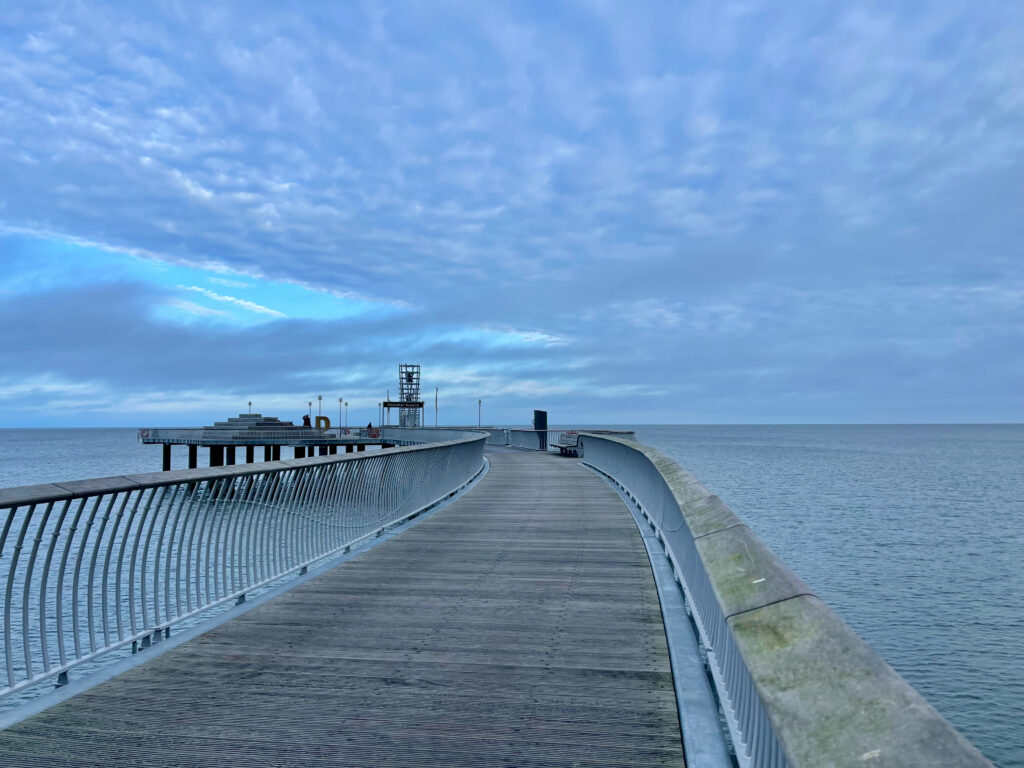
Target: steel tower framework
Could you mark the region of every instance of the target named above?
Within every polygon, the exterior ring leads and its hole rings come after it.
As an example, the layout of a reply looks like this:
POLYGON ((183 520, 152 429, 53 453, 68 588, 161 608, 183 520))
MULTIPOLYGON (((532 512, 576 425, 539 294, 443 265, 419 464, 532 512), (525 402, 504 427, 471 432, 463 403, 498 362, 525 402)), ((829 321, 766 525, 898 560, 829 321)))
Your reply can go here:
MULTIPOLYGON (((399 364, 399 399, 403 402, 416 402, 421 400, 420 391, 420 380, 421 366, 417 364, 399 364)), ((399 426, 406 427, 420 427, 421 408, 399 408, 399 426)))

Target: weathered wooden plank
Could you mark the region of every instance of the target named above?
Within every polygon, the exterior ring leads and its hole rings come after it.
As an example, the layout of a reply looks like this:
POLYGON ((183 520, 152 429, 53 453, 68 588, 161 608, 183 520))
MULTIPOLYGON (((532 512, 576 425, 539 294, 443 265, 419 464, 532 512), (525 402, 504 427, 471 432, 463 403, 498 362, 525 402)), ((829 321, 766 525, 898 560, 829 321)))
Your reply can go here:
POLYGON ((7 766, 279 766, 682 765, 682 755, 670 669, 657 597, 641 540, 627 511, 605 484, 570 461, 540 453, 497 453, 487 478, 461 500, 392 540, 258 608, 111 681, 0 733, 0 765, 7 766))

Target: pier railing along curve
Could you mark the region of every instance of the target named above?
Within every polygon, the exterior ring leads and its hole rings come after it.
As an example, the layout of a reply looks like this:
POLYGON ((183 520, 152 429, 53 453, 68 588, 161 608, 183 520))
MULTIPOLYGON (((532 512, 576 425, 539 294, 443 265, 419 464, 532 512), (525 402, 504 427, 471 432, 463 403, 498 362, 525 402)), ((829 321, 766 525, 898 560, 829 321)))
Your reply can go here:
POLYGON ((741 767, 804 768, 871 764, 919 768, 941 765, 969 768, 992 765, 794 575, 721 501, 677 464, 650 447, 608 436, 581 433, 585 463, 614 481, 641 511, 661 541, 684 594, 703 645, 741 767))
POLYGON ((247 594, 354 544, 449 497, 482 470, 485 434, 463 431, 444 442, 366 453, 125 476, 0 490, 0 596, 3 600, 3 644, 0 650, 0 698, 50 676, 65 683, 68 670, 121 646, 145 647, 170 635, 170 628, 226 601, 242 602, 247 594))
POLYGON ((635 433, 631 430, 587 430, 580 428, 569 428, 567 429, 533 430, 519 429, 508 429, 508 444, 512 447, 534 450, 551 450, 552 446, 561 443, 577 443, 579 434, 583 432, 594 434, 611 436, 635 441, 635 433))
POLYGON ((504 428, 486 427, 414 427, 381 426, 380 431, 381 437, 398 445, 407 445, 420 444, 437 440, 451 440, 470 432, 487 434, 486 444, 494 446, 506 446, 508 430, 504 428))

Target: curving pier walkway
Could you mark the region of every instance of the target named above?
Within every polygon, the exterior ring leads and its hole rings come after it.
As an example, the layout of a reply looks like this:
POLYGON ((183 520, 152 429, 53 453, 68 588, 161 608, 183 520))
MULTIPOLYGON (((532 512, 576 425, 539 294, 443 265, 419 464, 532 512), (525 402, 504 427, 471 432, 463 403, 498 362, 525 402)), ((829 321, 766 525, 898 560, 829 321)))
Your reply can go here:
POLYGON ((675 766, 683 764, 677 710, 658 598, 644 546, 628 510, 606 484, 573 461, 542 453, 494 452, 489 474, 466 496, 406 532, 222 626, 43 713, 0 732, 0 766, 175 766, 675 766))

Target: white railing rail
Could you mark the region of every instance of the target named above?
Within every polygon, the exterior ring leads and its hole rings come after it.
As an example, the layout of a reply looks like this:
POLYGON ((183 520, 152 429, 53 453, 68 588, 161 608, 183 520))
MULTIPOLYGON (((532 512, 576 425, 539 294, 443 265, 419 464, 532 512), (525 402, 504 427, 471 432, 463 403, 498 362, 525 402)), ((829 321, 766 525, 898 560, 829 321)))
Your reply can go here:
POLYGON ((941 765, 972 768, 992 765, 796 577, 722 502, 675 462, 649 447, 609 436, 581 433, 586 464, 612 480, 641 511, 661 541, 683 591, 707 657, 740 766, 806 768, 877 765, 922 768, 941 765))
POLYGON ((3 640, 0 649, 0 698, 51 676, 64 683, 69 669, 122 646, 145 647, 169 635, 171 627, 226 601, 243 602, 246 594, 344 549, 451 496, 482 470, 484 435, 463 432, 443 442, 375 452, 126 476, 0 490, 0 597, 3 601, 3 640))

